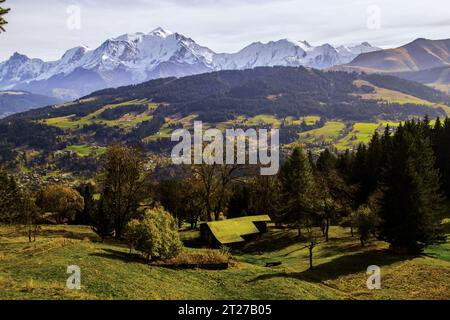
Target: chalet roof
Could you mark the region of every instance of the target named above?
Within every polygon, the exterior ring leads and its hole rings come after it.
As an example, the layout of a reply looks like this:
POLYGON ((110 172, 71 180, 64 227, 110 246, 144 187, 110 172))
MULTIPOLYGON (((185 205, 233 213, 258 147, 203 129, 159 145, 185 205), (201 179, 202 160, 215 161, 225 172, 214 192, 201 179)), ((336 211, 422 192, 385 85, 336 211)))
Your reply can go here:
POLYGON ((252 216, 230 219, 220 221, 208 222, 207 225, 217 240, 222 244, 227 244, 243 242, 245 241, 244 236, 255 234, 259 234, 260 232, 254 223, 259 222, 270 222, 271 220, 268 215, 262 215, 258 216, 252 216))

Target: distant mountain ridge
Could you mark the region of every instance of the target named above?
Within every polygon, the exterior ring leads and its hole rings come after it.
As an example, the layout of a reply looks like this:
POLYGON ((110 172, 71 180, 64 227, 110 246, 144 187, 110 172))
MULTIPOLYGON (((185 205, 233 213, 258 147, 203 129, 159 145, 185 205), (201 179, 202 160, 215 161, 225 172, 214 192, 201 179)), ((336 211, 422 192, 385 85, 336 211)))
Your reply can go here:
POLYGON ((33 94, 28 92, 20 91, 0 91, 0 119, 7 116, 17 113, 24 112, 41 107, 58 104, 61 103, 61 100, 51 97, 33 94))
POLYGON ((366 72, 371 73, 388 73, 405 79, 419 82, 436 88, 448 93, 450 92, 450 39, 438 40, 431 40, 420 38, 412 42, 401 47, 393 49, 382 50, 375 52, 364 53, 355 58, 352 62, 336 69, 340 70, 366 72))
POLYGON ((376 51, 381 49, 372 46, 366 42, 356 46, 347 46, 334 47, 328 44, 313 46, 307 42, 285 39, 266 43, 256 42, 233 54, 219 53, 198 44, 193 40, 180 34, 158 28, 148 33, 127 34, 107 40, 94 50, 81 46, 70 49, 58 61, 46 62, 40 59, 31 59, 24 55, 16 53, 7 61, 0 63, 0 89, 7 90, 15 89, 53 96, 66 100, 72 100, 100 89, 140 83, 149 80, 167 77, 179 77, 223 70, 238 70, 269 66, 302 66, 323 69, 342 64, 348 63, 361 53, 376 51))
POLYGON ((450 66, 450 39, 442 40, 431 40, 420 38, 399 48, 383 50, 375 52, 364 53, 360 55, 346 66, 375 72, 408 72, 421 71, 436 68, 450 66))

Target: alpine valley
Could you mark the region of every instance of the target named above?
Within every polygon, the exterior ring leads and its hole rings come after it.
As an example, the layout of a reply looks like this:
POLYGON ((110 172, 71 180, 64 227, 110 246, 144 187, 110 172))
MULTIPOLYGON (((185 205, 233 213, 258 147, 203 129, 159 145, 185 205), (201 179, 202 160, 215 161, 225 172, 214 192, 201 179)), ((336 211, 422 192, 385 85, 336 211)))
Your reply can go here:
POLYGON ((233 127, 246 128, 279 128, 281 142, 286 151, 300 142, 316 153, 330 146, 342 151, 355 148, 361 143, 367 143, 375 131, 382 132, 388 124, 392 129, 406 119, 428 115, 432 119, 450 114, 449 95, 418 83, 405 80, 389 75, 323 71, 302 67, 258 67, 253 69, 219 71, 178 78, 172 77, 153 80, 136 85, 98 91, 72 102, 33 110, 8 117, 0 121, 0 158, 11 167, 41 168, 45 172, 58 172, 89 176, 97 170, 98 160, 109 145, 119 141, 141 146, 159 160, 170 158, 170 151, 175 144, 171 141, 171 133, 178 128, 192 129, 194 121, 202 121, 206 127, 224 129, 233 127))
POLYGON ((293 313, 310 306, 317 313, 320 304, 294 301, 331 300, 450 300, 450 40, 429 40, 450 33, 449 5, 401 1, 317 1, 272 0, 222 1, 108 1, 40 1, 0 0, 0 39, 4 61, 0 63, 0 300, 172 300, 176 303, 162 303, 161 313, 187 319, 217 319, 220 315, 280 318, 279 314, 291 305, 278 300, 292 301, 293 313), (117 35, 128 30, 148 30, 149 21, 195 30, 208 46, 242 49, 233 53, 220 53, 184 35, 158 28, 150 32, 126 34, 103 41, 110 34, 117 35), (94 47, 65 48, 95 39, 100 40, 94 47), (396 43, 397 48, 384 48, 387 43, 396 43), (358 39, 358 45, 341 45, 358 39), (309 43, 296 35, 311 38, 309 43), (282 39, 288 34, 296 39, 282 39))

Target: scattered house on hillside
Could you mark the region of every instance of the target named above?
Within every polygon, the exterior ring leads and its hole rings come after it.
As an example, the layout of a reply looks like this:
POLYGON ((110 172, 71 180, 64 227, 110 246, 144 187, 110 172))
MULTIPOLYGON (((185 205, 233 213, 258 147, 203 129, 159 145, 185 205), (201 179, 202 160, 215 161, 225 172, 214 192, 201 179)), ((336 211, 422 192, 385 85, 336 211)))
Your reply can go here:
POLYGON ((213 247, 219 247, 224 246, 235 247, 243 244, 251 237, 267 232, 267 223, 271 221, 270 217, 267 215, 263 215, 259 216, 253 216, 209 222, 205 223, 201 225, 201 239, 209 244, 213 247))

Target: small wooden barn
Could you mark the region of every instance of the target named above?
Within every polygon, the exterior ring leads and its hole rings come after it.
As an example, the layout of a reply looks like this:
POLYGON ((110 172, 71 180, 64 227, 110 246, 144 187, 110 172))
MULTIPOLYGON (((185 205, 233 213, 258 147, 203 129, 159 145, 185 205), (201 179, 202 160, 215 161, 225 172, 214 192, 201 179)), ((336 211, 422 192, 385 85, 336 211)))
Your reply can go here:
POLYGON ((252 216, 230 219, 219 221, 208 222, 201 225, 201 239, 205 242, 209 243, 212 247, 228 246, 233 247, 244 244, 247 240, 253 236, 267 232, 267 223, 271 221, 270 217, 267 215, 262 215, 258 216, 252 216))

